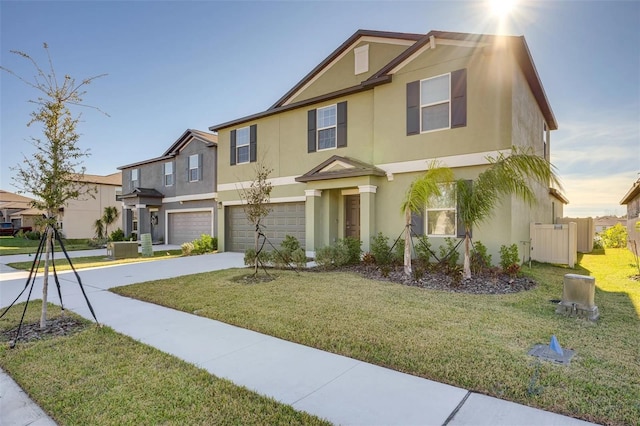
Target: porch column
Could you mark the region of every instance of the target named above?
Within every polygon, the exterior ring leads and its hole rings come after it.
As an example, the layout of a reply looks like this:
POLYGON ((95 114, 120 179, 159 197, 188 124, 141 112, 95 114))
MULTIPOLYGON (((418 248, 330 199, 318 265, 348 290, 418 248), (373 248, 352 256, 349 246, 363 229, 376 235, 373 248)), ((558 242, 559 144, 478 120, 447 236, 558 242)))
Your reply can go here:
POLYGON ((362 249, 364 253, 370 251, 370 241, 372 236, 374 236, 376 231, 375 226, 375 195, 378 187, 374 185, 363 185, 358 187, 360 195, 360 238, 362 242, 362 249))
POLYGON ((306 255, 309 257, 315 257, 316 244, 320 242, 315 238, 320 236, 322 223, 321 222, 321 190, 305 190, 306 201, 305 204, 305 245, 306 255))

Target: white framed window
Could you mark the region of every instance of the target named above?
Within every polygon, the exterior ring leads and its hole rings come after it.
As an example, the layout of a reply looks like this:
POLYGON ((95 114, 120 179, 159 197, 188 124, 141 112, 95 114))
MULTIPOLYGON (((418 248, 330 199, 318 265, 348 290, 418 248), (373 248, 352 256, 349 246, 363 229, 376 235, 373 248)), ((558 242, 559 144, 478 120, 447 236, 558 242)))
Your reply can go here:
POLYGON ((548 131, 546 122, 543 122, 543 132, 542 136, 543 148, 543 158, 547 159, 548 135, 548 131))
POLYGON ((450 78, 450 74, 445 74, 439 76, 426 79, 420 81, 420 108, 421 132, 427 132, 450 128, 451 105, 450 98, 450 87, 451 83, 450 78))
POLYGON ((189 156, 189 181, 191 182, 198 181, 200 176, 199 163, 199 157, 198 153, 193 155, 189 156))
POLYGON ((137 232, 138 230, 138 213, 137 209, 133 209, 132 212, 132 231, 137 232))
POLYGON ((247 163, 250 161, 250 128, 251 127, 247 126, 236 130, 236 164, 247 163))
POLYGON ((318 151, 336 148, 337 144, 336 136, 337 128, 337 105, 335 104, 329 106, 317 109, 317 149, 318 151))
POLYGON ((139 187, 139 169, 136 168, 131 170, 131 190, 135 189, 135 188, 139 187))
POLYGON ((165 186, 172 186, 174 182, 173 166, 173 162, 166 162, 168 163, 164 163, 164 178, 165 186))
POLYGON ((432 197, 429 201, 425 212, 427 235, 432 236, 444 236, 455 237, 457 234, 457 213, 455 183, 439 184, 441 195, 437 197, 432 197))

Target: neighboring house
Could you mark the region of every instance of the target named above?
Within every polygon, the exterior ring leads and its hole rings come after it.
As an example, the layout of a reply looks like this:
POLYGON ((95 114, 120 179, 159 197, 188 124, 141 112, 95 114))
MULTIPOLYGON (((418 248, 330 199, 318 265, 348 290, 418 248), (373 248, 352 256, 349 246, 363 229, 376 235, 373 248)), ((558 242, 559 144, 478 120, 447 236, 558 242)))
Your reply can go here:
MULTIPOLYGON (((58 218, 58 225, 63 234, 67 238, 75 239, 84 238, 92 238, 96 235, 94 225, 97 219, 101 218, 104 212, 104 207, 116 207, 120 209, 121 203, 116 198, 121 194, 122 182, 122 178, 121 171, 104 176, 89 174, 85 174, 80 182, 84 186, 83 191, 91 189, 92 192, 82 195, 79 199, 69 200, 65 206, 61 209, 58 218)), ((112 225, 109 229, 110 232, 118 227, 112 225)))
POLYGON ((203 234, 216 235, 216 185, 217 139, 216 135, 196 130, 188 129, 159 157, 119 167, 123 174, 123 191, 122 200, 124 204, 122 218, 124 236, 134 236, 139 240, 141 234, 150 233, 154 242, 164 242, 168 244, 181 244, 198 238, 203 234))
POLYGON ((31 208, 33 199, 21 195, 2 190, 0 190, 0 222, 11 222, 16 229, 23 227, 31 227, 35 230, 37 227, 34 219, 40 218, 43 212, 39 210, 31 208))
MULTIPOLYGON (((275 246, 288 234, 298 238, 309 254, 346 236, 360 238, 364 251, 370 250, 370 238, 380 232, 394 240, 404 230, 404 218, 400 210, 402 199, 411 182, 425 171, 434 158, 453 168, 456 178, 473 179, 488 165, 486 157, 509 151, 513 145, 525 147, 548 159, 550 155, 550 132, 558 127, 524 37, 494 36, 433 31, 425 35, 358 30, 271 107, 263 112, 212 126, 209 130, 218 132, 218 197, 223 207, 218 214, 219 248, 228 251, 241 251, 253 245, 253 230, 244 216, 238 189, 254 179, 254 163, 259 161, 272 170, 272 211, 264 224, 264 232, 275 246)), ((529 241, 529 222, 554 223, 556 218, 563 216, 563 205, 568 201, 557 191, 546 186, 535 188, 539 202, 533 208, 514 198, 505 199, 490 220, 472 231, 474 240, 481 240, 497 258, 500 245, 529 241)), ((440 204, 427 210, 424 216, 415 220, 414 229, 420 233, 427 233, 436 246, 447 236, 463 236, 463 230, 457 223, 455 197, 445 197, 440 204)))
POLYGON ((640 231, 636 227, 636 223, 640 221, 640 179, 638 179, 631 187, 620 202, 621 205, 627 205, 627 215, 626 225, 628 233, 629 244, 629 248, 633 250, 633 241, 639 251, 640 249, 640 231))
POLYGON ((620 218, 616 216, 605 216, 601 217, 596 217, 594 220, 595 231, 597 235, 603 232, 619 223, 626 227, 627 222, 626 218, 620 218))

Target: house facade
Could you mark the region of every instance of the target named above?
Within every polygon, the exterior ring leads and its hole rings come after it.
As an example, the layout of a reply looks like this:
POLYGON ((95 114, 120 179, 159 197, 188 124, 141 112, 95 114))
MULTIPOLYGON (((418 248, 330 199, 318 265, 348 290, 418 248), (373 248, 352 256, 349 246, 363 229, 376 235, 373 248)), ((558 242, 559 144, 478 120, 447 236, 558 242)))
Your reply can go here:
POLYGON ((633 250, 634 241, 639 251, 640 249, 640 230, 635 226, 640 220, 640 179, 638 179, 631 187, 620 202, 621 205, 627 205, 626 226, 628 233, 629 248, 633 250))
MULTIPOLYGON (((456 178, 473 179, 489 165, 488 157, 509 152, 512 146, 526 147, 549 160, 551 146, 549 133, 558 127, 523 37, 501 37, 433 31, 425 35, 359 30, 266 111, 213 126, 209 129, 218 133, 219 152, 218 173, 218 196, 222 206, 218 214, 219 247, 227 251, 241 251, 253 245, 253 230, 244 217, 239 189, 253 181, 255 163, 260 162, 272 170, 272 211, 265 222, 263 231, 275 245, 288 234, 297 237, 308 253, 348 236, 359 238, 365 251, 369 250, 371 237, 380 232, 394 240, 404 229, 404 218, 400 210, 402 199, 411 182, 437 160, 453 169, 456 178)), ((529 222, 552 223, 563 214, 562 207, 566 201, 558 191, 545 186, 536 188, 539 202, 533 208, 514 198, 505 198, 491 219, 473 232, 473 240, 480 240, 496 255, 501 245, 529 241, 529 222)), ((465 233, 457 223, 455 197, 448 196, 415 221, 413 229, 427 234, 436 246, 446 237, 456 237, 465 233)))
POLYGON ((203 234, 216 235, 217 194, 216 187, 217 136, 209 133, 190 129, 185 132, 159 157, 119 167, 123 174, 122 223, 125 236, 140 239, 141 234, 150 233, 154 243, 181 244, 199 238, 203 234))
MULTIPOLYGON (((95 237, 95 230, 94 226, 95 222, 103 216, 105 207, 115 207, 119 209, 121 204, 117 198, 121 194, 122 180, 121 172, 117 172, 106 176, 89 174, 85 173, 79 183, 84 187, 82 191, 90 190, 91 192, 73 200, 68 200, 67 204, 60 210, 58 217, 58 227, 66 238, 74 239, 91 238, 95 237)), ((114 230, 110 228, 109 231, 114 230)))
POLYGON ((6 223, 7 222, 12 222, 14 228, 19 228, 25 226, 33 226, 30 224, 24 224, 21 219, 20 215, 15 215, 21 211, 25 211, 31 208, 32 199, 18 194, 3 190, 0 190, 0 222, 6 223))

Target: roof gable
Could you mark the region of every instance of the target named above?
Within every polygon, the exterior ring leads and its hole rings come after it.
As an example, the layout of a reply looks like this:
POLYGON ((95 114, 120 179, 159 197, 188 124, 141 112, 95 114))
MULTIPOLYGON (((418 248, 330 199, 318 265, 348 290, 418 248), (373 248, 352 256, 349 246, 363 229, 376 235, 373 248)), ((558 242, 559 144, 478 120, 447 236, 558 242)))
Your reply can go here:
POLYGON ((385 176, 386 172, 374 166, 352 158, 334 155, 303 175, 295 179, 298 182, 307 182, 311 181, 343 178, 347 177, 370 176, 385 176))
MULTIPOLYGON (((309 93, 305 96, 303 95, 312 85, 320 80, 328 80, 334 83, 334 90, 324 90, 323 94, 358 85, 362 81, 366 80, 383 65, 420 39, 424 35, 418 34, 389 32, 365 30, 358 30, 354 34, 335 50, 273 105, 268 109, 270 110, 296 102, 314 97, 316 93, 309 93), (354 75, 353 64, 353 49, 367 43, 381 45, 396 46, 389 50, 383 63, 375 69, 373 67, 365 73, 354 75), (345 82, 345 77, 350 75, 354 77, 345 82), (346 74, 341 68, 345 68, 351 72, 346 74), (336 74, 343 77, 336 80, 336 74)), ((383 53, 371 51, 370 56, 373 60, 373 55, 383 55, 383 53)), ((331 86, 325 82, 324 88, 331 86)))

